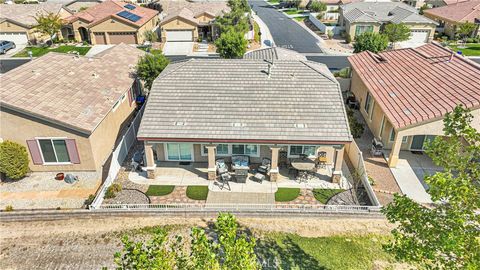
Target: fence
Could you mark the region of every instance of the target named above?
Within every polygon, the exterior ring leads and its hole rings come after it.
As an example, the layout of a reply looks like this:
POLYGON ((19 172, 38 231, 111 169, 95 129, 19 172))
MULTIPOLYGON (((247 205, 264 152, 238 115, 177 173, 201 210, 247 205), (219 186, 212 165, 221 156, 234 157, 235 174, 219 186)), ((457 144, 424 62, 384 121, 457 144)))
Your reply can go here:
POLYGON ((378 200, 370 184, 368 179, 368 175, 366 170, 362 153, 358 147, 355 141, 353 141, 348 145, 346 146, 345 150, 349 159, 354 167, 358 175, 361 179, 362 184, 366 190, 367 193, 373 205, 377 206, 381 205, 378 200))
POLYGON ((122 137, 118 144, 116 148, 112 153, 111 162, 107 177, 106 179, 97 193, 95 198, 91 205, 90 204, 90 209, 96 209, 102 204, 106 190, 113 182, 116 178, 121 168, 122 164, 127 156, 130 148, 136 143, 136 136, 141 120, 143 112, 145 105, 139 111, 133 120, 130 126, 122 137))
POLYGON ((321 32, 326 34, 328 31, 332 31, 334 34, 335 35, 339 35, 346 28, 336 25, 328 25, 324 23, 323 23, 319 20, 317 18, 318 13, 310 13, 308 19, 309 17, 309 21, 318 28, 321 32))
POLYGON ((220 211, 247 212, 297 212, 320 213, 342 213, 349 214, 372 213, 379 213, 380 207, 376 206, 341 205, 326 205, 304 204, 103 204, 97 209, 119 210, 117 211, 125 210, 140 211, 144 210, 170 212, 190 211, 193 212, 216 212, 220 211))

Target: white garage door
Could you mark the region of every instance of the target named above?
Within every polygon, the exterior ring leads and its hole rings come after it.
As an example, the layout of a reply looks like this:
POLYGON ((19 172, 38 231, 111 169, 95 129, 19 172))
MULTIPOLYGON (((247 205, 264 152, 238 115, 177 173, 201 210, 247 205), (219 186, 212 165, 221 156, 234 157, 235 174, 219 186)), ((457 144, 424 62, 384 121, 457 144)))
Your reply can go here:
POLYGON ((172 41, 193 41, 193 31, 189 30, 180 30, 178 31, 166 31, 166 37, 167 41, 171 42, 172 41))
POLYGON ((26 32, 0 32, 0 40, 12 41, 13 42, 18 45, 27 44, 28 42, 28 40, 26 32))
POLYGON ((422 45, 426 43, 427 42, 430 31, 431 30, 411 30, 411 35, 409 40, 402 42, 400 42, 400 46, 403 48, 407 48, 411 47, 414 48, 422 45))

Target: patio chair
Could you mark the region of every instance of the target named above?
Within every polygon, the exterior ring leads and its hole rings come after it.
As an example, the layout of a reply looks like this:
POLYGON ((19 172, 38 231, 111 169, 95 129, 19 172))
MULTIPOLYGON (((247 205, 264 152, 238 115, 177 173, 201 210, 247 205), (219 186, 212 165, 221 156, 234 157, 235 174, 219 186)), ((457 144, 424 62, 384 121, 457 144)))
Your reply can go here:
POLYGON ((327 153, 324 151, 320 151, 322 152, 319 152, 317 157, 315 161, 316 165, 315 167, 316 169, 320 168, 324 168, 326 167, 327 159, 327 153))
POLYGON ((216 159, 215 163, 216 169, 219 174, 223 173, 228 172, 228 168, 226 164, 224 159, 222 158, 218 158, 220 159, 216 159))
POLYGON ((271 160, 268 158, 263 158, 262 161, 261 165, 258 168, 258 172, 266 175, 269 171, 271 167, 271 160))

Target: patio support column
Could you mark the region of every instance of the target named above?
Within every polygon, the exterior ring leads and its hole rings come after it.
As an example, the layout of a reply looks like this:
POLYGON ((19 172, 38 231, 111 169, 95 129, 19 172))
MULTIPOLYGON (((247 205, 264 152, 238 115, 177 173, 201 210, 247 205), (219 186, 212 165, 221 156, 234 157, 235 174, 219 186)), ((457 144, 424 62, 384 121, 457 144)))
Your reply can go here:
POLYGON ((345 148, 342 144, 341 148, 335 148, 335 159, 333 171, 332 176, 332 182, 335 183, 340 183, 340 182, 342 175, 342 163, 343 165, 344 150, 345 148))
POLYGON ((388 161, 388 166, 391 168, 395 168, 397 164, 399 158, 399 154, 402 143, 403 136, 402 135, 400 132, 396 132, 395 134, 394 143, 391 150, 388 161))
POLYGON ((148 145, 146 141, 144 144, 146 160, 146 164, 147 178, 152 179, 156 178, 155 177, 155 172, 156 164, 154 159, 153 150, 153 145, 149 144, 148 145))
POLYGON ((206 147, 208 151, 208 180, 216 180, 216 172, 215 157, 215 153, 216 145, 207 145, 206 147))
POLYGON ((270 148, 271 150, 271 168, 269 174, 270 172, 270 181, 275 182, 277 181, 279 173, 278 163, 279 157, 279 151, 280 147, 276 146, 274 146, 270 148))

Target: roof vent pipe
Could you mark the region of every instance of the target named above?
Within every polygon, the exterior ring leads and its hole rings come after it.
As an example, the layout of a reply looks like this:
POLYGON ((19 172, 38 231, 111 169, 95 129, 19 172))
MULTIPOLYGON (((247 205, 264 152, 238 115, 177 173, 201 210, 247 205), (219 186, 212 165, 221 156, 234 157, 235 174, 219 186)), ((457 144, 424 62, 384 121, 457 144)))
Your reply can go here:
POLYGON ((449 58, 448 62, 452 61, 455 53, 452 51, 449 58))
POLYGON ((268 64, 268 71, 267 69, 268 78, 270 78, 271 74, 272 65, 270 64, 268 64))

